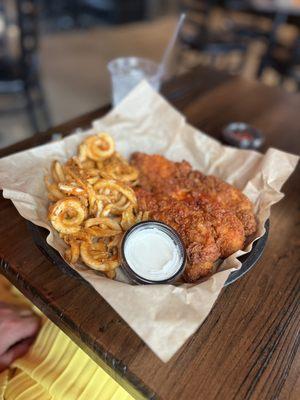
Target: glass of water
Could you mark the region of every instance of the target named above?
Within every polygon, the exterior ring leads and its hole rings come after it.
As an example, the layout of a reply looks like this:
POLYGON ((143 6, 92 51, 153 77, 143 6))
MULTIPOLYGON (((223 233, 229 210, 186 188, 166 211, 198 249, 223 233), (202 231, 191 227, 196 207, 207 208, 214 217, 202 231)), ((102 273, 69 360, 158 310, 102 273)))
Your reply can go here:
POLYGON ((108 63, 108 70, 110 71, 112 83, 112 91, 113 105, 115 106, 136 86, 145 79, 155 90, 159 91, 160 85, 159 67, 158 64, 150 60, 136 57, 127 57, 125 58, 118 58, 113 60, 108 63))

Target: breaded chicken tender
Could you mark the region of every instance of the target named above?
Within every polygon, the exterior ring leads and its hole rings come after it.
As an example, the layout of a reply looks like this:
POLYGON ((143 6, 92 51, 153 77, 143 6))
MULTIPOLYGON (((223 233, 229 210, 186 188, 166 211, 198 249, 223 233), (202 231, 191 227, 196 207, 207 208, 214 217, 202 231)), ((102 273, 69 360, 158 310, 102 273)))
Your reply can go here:
POLYGON ((149 211, 152 218, 168 224, 174 228, 181 236, 187 249, 188 263, 185 274, 185 278, 188 282, 192 282, 211 273, 215 261, 219 258, 225 258, 244 247, 245 239, 256 231, 256 223, 252 203, 243 193, 229 184, 214 176, 207 176, 198 171, 194 171, 188 162, 173 162, 160 155, 149 155, 141 153, 133 153, 131 163, 139 170, 139 186, 135 189, 139 206, 143 210, 149 211))
POLYGON ((148 191, 141 189, 136 189, 136 194, 138 201, 140 211, 150 211, 150 216, 155 220, 163 222, 167 224, 176 230, 180 236, 185 246, 189 262, 190 268, 186 268, 185 277, 187 281, 192 282, 209 274, 213 267, 213 263, 220 257, 220 252, 215 240, 213 231, 211 226, 205 219, 205 214, 199 209, 195 208, 190 205, 161 194, 153 194, 148 191))

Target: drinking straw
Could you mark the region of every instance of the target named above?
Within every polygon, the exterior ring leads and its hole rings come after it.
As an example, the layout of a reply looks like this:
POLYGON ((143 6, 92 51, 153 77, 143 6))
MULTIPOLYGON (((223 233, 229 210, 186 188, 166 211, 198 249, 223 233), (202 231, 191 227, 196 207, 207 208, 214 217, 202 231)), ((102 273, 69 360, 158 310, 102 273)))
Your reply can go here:
POLYGON ((165 50, 163 55, 162 60, 158 68, 158 73, 157 73, 159 81, 165 74, 167 64, 172 52, 176 42, 179 34, 184 22, 186 17, 186 13, 181 13, 179 19, 172 36, 165 50))

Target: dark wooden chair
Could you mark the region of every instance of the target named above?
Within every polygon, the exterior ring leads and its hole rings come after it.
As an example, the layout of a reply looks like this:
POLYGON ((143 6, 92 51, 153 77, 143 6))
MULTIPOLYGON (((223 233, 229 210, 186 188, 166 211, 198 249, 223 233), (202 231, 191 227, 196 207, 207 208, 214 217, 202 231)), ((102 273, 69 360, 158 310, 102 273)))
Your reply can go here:
MULTIPOLYGON (((15 0, 15 6, 16 18, 15 25, 18 31, 17 39, 17 54, 13 55, 8 47, 5 32, 0 43, 1 48, 0 61, 0 95, 21 95, 23 99, 23 103, 21 107, 13 107, 0 109, 0 113, 16 112, 25 109, 28 115, 30 124, 33 133, 46 130, 51 124, 49 114, 39 76, 38 49, 38 41, 39 37, 38 33, 37 0, 15 0)), ((6 7, 8 3, 2 1, 1 8, 3 17, 6 18, 6 7)), ((12 21, 6 21, 8 25, 12 21)))
POLYGON ((269 36, 271 30, 267 27, 262 27, 260 23, 262 18, 266 19, 267 17, 271 21, 271 16, 262 14, 253 14, 253 7, 251 1, 245 0, 224 0, 224 8, 232 13, 237 13, 241 16, 246 17, 247 21, 243 22, 238 22, 233 18, 230 17, 230 12, 227 22, 228 29, 230 29, 233 33, 235 37, 243 38, 243 40, 249 41, 265 39, 269 36))
POLYGON ((284 45, 278 41, 278 32, 280 28, 287 20, 287 15, 279 12, 275 17, 272 30, 268 39, 268 42, 266 50, 261 59, 257 72, 257 78, 261 79, 266 69, 270 68, 274 70, 279 74, 281 84, 286 78, 290 78, 294 80, 299 91, 300 87, 300 36, 298 36, 290 46, 284 45))
POLYGON ((185 49, 192 50, 209 56, 211 65, 213 65, 219 57, 227 56, 232 53, 238 53, 240 57, 240 61, 234 72, 238 72, 242 68, 244 61, 244 57, 247 50, 247 43, 239 38, 231 29, 216 30, 211 28, 210 19, 211 14, 214 8, 220 4, 219 0, 186 0, 181 2, 181 9, 187 13, 187 17, 185 25, 180 36, 180 40, 184 50, 185 49))

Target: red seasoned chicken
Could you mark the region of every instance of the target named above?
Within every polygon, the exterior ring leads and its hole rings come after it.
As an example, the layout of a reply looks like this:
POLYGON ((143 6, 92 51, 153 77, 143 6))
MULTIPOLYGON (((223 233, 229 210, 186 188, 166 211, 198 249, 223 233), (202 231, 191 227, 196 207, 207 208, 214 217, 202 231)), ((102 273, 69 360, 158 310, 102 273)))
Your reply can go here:
POLYGON ((220 258, 224 258, 244 247, 245 238, 256 231, 256 223, 251 203, 247 197, 237 189, 214 176, 206 176, 198 171, 193 171, 189 163, 185 161, 181 162, 173 162, 160 155, 148 155, 141 153, 134 153, 130 162, 139 170, 139 186, 136 191, 139 207, 143 210, 148 210, 153 218, 171 225, 181 236, 187 249, 188 261, 185 277, 189 283, 211 273, 214 261, 220 258))
POLYGON ((205 214, 199 209, 182 201, 179 201, 163 194, 153 194, 148 191, 141 189, 136 189, 136 193, 140 211, 150 211, 150 216, 155 220, 161 221, 173 227, 179 234, 185 245, 189 262, 189 266, 186 270, 185 277, 187 281, 194 281, 209 274, 212 269, 214 263, 220 256, 220 252, 214 237, 214 233, 210 223, 206 221, 205 214))

